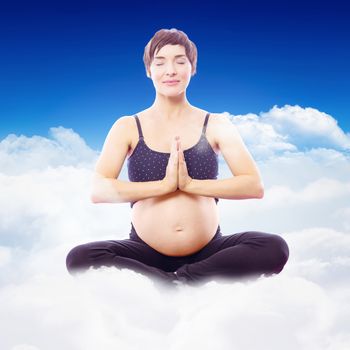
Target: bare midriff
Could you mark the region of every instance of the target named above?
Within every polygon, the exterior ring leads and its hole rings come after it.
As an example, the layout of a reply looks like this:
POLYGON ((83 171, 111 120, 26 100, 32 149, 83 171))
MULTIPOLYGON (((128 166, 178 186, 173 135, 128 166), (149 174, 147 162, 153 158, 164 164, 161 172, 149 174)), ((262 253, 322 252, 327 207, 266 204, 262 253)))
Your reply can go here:
MULTIPOLYGON (((131 215, 131 221, 139 237, 150 246, 161 253, 170 256, 185 256, 195 253, 205 246, 215 236, 219 223, 219 213, 215 198, 187 193, 180 190, 168 194, 139 200, 133 204, 131 215)), ((142 128, 147 141, 158 140, 157 145, 150 145, 152 149, 159 150, 166 149, 169 140, 176 134, 181 135, 183 149, 187 149, 198 141, 198 136, 203 124, 205 111, 193 108, 193 113, 188 113, 188 120, 185 127, 166 126, 160 122, 153 122, 149 115, 142 119, 142 128), (190 121, 195 119, 198 121, 196 126, 192 127, 190 121), (178 134, 176 130, 182 130, 178 134), (159 135, 163 135, 161 140, 159 135)), ((213 140, 212 132, 214 120, 211 120, 206 132, 207 138, 215 152, 220 152, 213 140)), ((131 154, 135 148, 138 141, 138 132, 132 119, 132 131, 131 154)), ((142 118, 143 112, 137 114, 142 118)))
POLYGON ((137 201, 132 207, 131 220, 136 231, 139 237, 150 246, 161 253, 170 256, 184 256, 192 254, 204 247, 214 236, 217 230, 219 223, 219 212, 214 198, 210 197, 190 194, 178 190, 169 194, 145 199, 137 201))

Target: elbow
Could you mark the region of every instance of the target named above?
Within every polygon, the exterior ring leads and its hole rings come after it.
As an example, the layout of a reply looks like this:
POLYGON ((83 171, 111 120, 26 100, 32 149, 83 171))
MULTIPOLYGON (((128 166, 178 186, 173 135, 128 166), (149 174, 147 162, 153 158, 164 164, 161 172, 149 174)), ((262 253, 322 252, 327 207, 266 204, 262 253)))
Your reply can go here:
POLYGON ((251 192, 252 198, 255 198, 260 199, 264 197, 264 186, 260 178, 254 177, 253 179, 252 177, 251 188, 251 192))
POLYGON ((260 181, 257 186, 255 197, 255 198, 262 199, 264 196, 264 187, 262 183, 260 181))
POLYGON ((264 197, 264 190, 262 187, 262 190, 261 188, 257 194, 256 198, 261 199, 264 197))
POLYGON ((93 203, 99 203, 100 201, 95 192, 92 192, 90 195, 90 201, 93 203))

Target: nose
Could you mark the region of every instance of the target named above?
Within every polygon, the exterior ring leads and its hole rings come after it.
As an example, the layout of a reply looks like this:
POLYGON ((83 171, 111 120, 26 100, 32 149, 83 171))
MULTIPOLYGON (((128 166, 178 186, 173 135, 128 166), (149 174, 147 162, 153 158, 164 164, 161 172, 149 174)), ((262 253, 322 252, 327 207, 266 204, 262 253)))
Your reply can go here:
POLYGON ((166 72, 167 74, 171 74, 172 75, 174 73, 176 73, 176 70, 174 65, 170 63, 170 65, 169 63, 166 67, 166 72))

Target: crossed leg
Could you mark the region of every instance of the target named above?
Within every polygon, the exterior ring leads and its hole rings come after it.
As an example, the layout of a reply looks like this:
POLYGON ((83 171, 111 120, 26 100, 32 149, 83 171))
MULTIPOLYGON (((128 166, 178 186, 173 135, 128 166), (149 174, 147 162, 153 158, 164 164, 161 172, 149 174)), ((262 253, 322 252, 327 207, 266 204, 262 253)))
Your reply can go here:
POLYGON ((139 242, 129 238, 130 239, 98 241, 92 242, 79 245, 70 250, 66 258, 66 265, 69 272, 73 275, 88 270, 90 267, 97 268, 104 266, 109 267, 127 268, 135 271, 147 276, 164 282, 169 283, 177 279, 175 273, 164 270, 169 268, 166 260, 166 256, 158 252, 151 247, 144 243, 139 242))
POLYGON ((67 256, 66 263, 68 271, 72 274, 92 267, 97 268, 103 266, 113 266, 121 268, 128 268, 150 277, 169 283, 178 280, 188 284, 195 285, 211 280, 228 280, 258 277, 262 274, 269 275, 280 273, 289 258, 289 249, 285 240, 280 236, 276 234, 254 231, 248 231, 227 235, 217 235, 201 250, 191 255, 180 257, 167 256, 155 250, 140 239, 107 240, 87 243, 74 247, 67 256))
POLYGON ((254 279, 264 274, 267 276, 281 272, 289 257, 289 249, 287 243, 280 235, 256 231, 249 231, 222 236, 211 242, 193 257, 193 262, 189 264, 185 264, 176 270, 176 274, 189 284, 197 284, 212 280, 254 279))

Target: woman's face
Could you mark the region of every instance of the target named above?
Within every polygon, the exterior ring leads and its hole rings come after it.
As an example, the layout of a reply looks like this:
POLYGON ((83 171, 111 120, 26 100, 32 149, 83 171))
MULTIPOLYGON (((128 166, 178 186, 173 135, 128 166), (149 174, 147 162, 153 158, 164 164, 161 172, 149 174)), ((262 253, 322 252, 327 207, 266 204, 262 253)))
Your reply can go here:
POLYGON ((157 91, 162 93, 165 95, 177 95, 186 90, 191 78, 192 65, 186 55, 185 48, 180 45, 165 45, 156 53, 150 66, 150 70, 151 76, 150 76, 157 91), (165 82, 171 80, 179 81, 173 85, 165 82))

